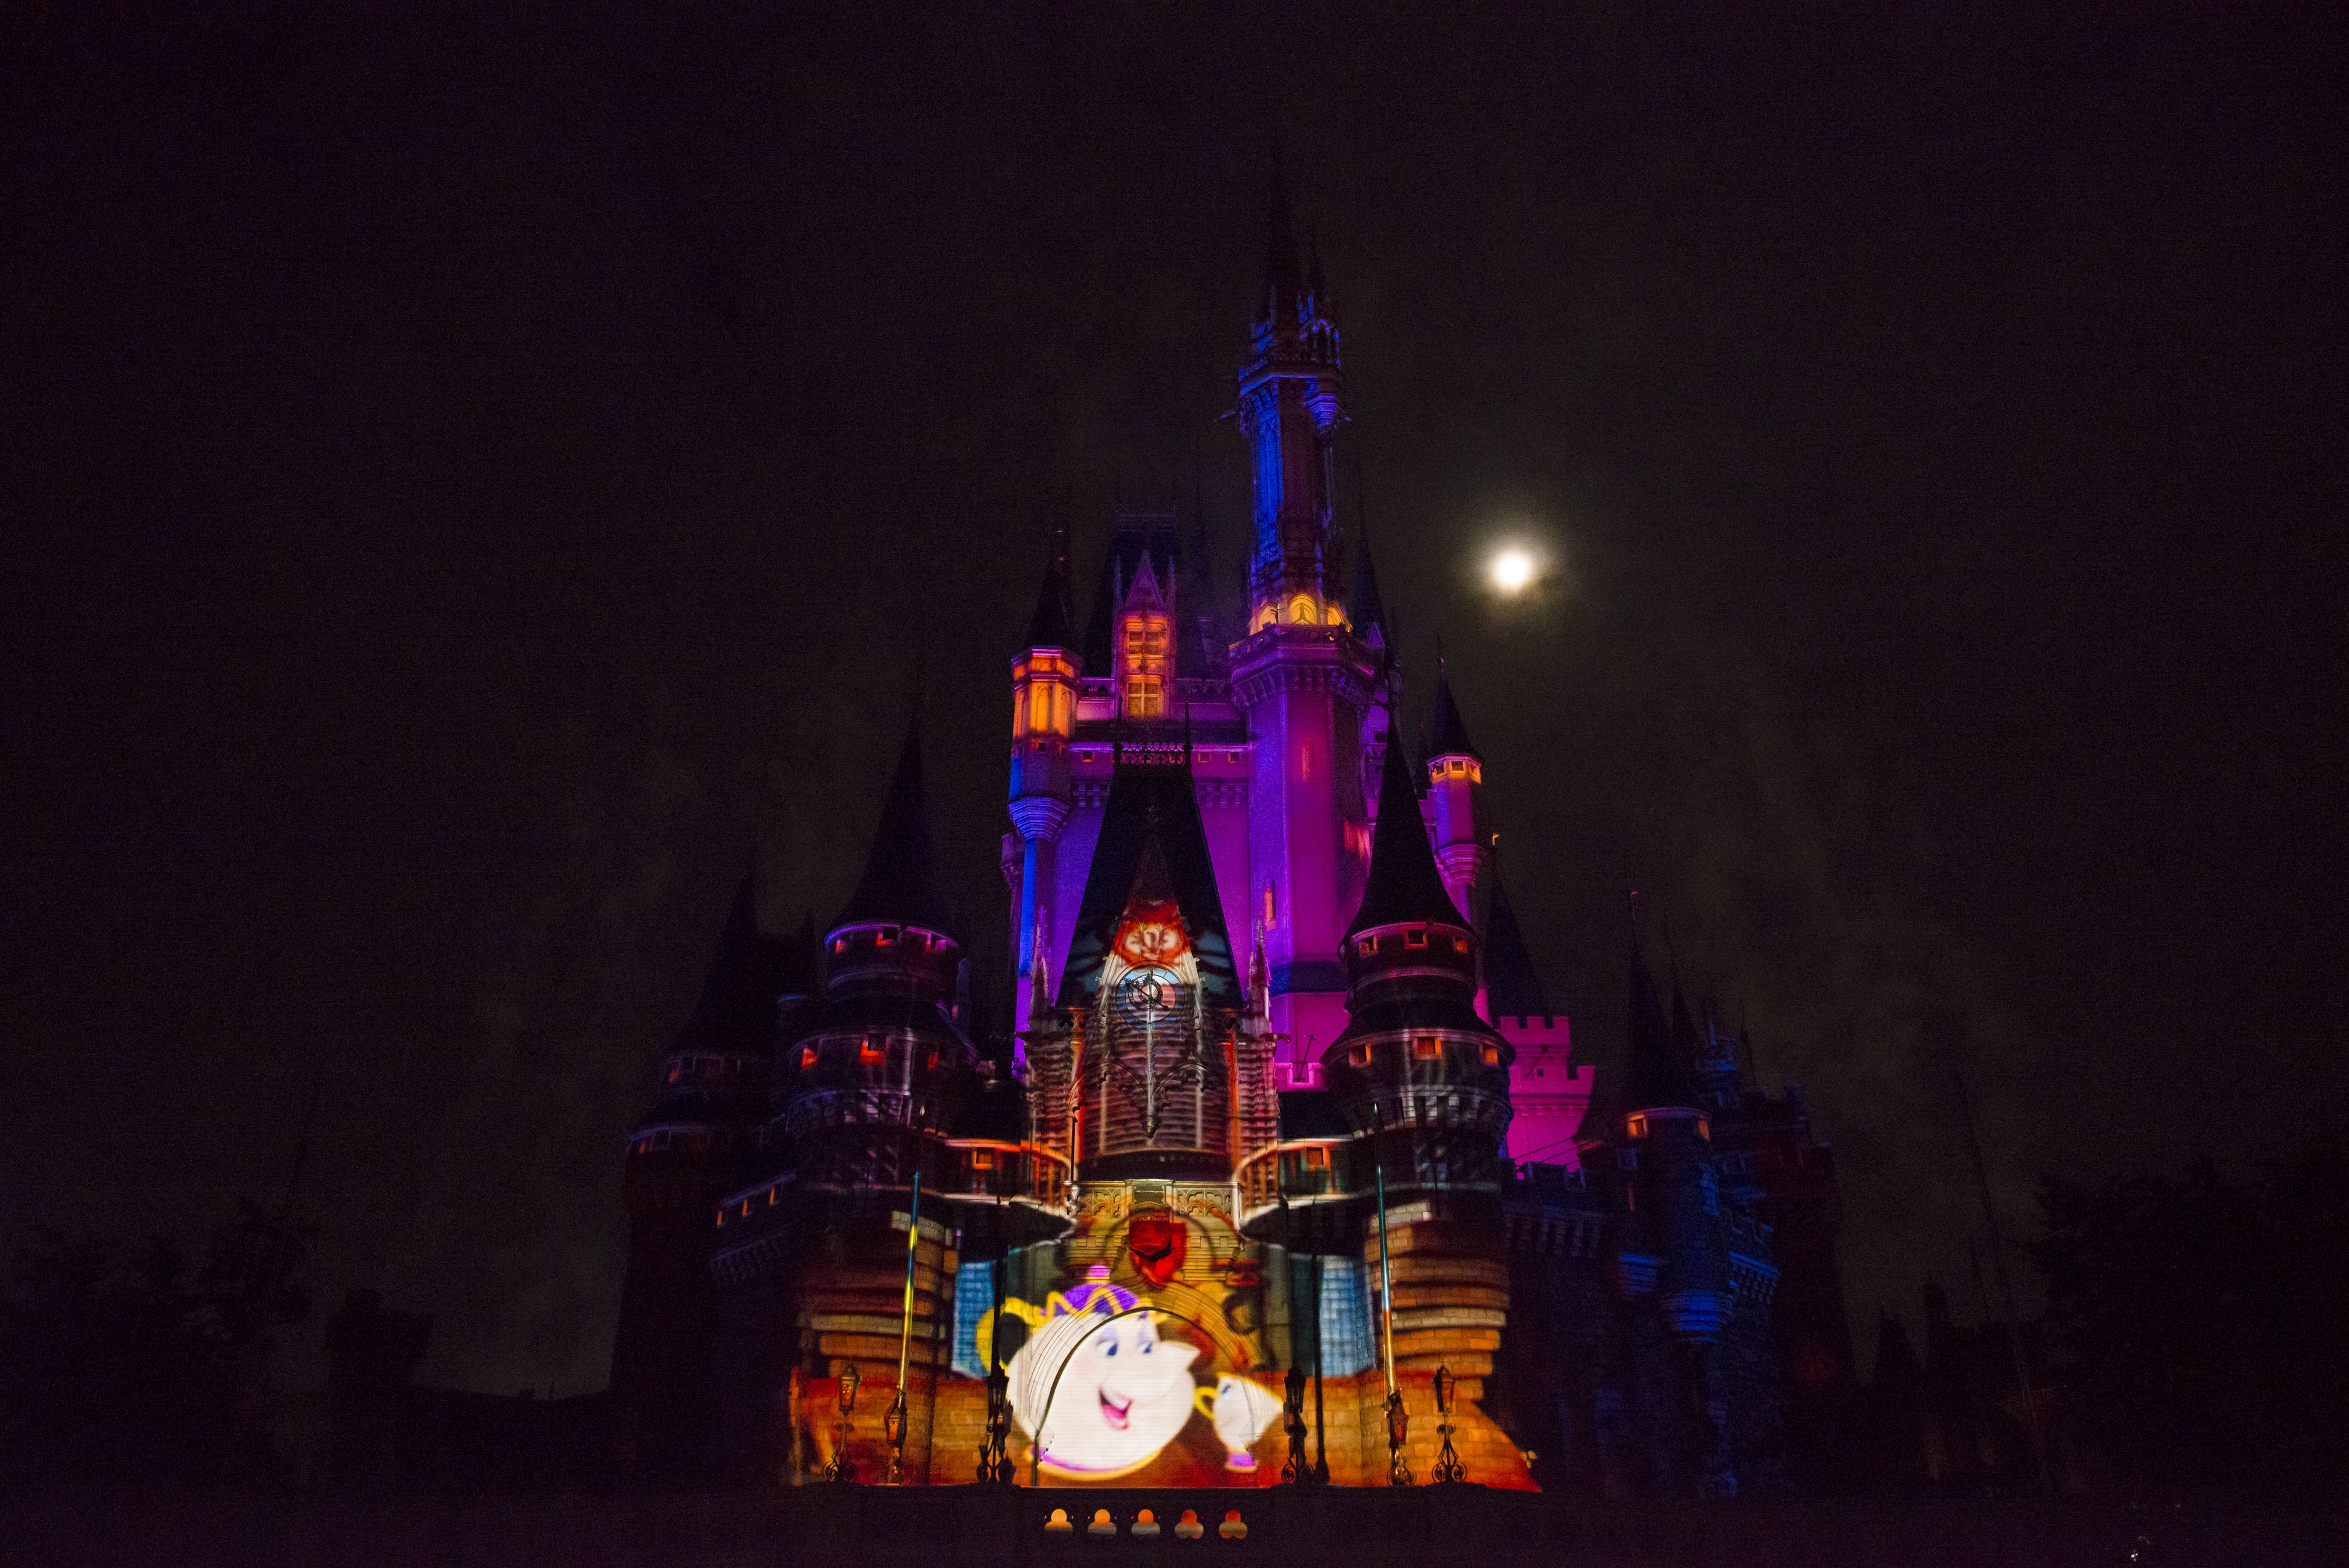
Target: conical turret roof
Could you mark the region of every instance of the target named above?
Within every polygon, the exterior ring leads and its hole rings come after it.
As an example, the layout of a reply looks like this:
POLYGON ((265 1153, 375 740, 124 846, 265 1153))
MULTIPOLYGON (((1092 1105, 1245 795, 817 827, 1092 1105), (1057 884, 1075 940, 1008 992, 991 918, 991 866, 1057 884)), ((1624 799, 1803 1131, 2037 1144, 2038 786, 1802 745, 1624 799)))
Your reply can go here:
POLYGON ((888 790, 864 873, 834 927, 878 921, 902 922, 952 934, 957 927, 938 878, 931 826, 924 788, 918 716, 911 721, 888 790))
POLYGON ((1071 596, 1065 533, 1058 542, 1043 582, 1027 635, 1025 649, 1050 648, 1074 651, 1078 646, 1072 620, 1071 596))
POLYGON ((1428 753, 1430 759, 1449 755, 1463 755, 1483 761, 1467 734, 1450 687, 1447 670, 1440 659, 1428 753))
POLYGON ((1496 867, 1492 878, 1484 951, 1485 989, 1490 1012, 1496 1017, 1554 1016, 1554 1011, 1540 982, 1496 867))
POLYGON ((1420 921, 1460 927, 1464 920, 1441 878, 1420 811, 1418 796, 1402 745, 1392 741, 1386 748, 1378 815, 1363 900, 1346 933, 1348 940, 1373 927, 1420 921))
POLYGON ((1698 1106, 1700 1103, 1689 1057, 1674 1043, 1671 1028, 1667 1023, 1655 979, 1634 933, 1630 957, 1629 1029, 1624 1071, 1612 1108, 1616 1114, 1653 1108, 1698 1106))
POLYGON ((1366 637, 1373 627, 1381 628, 1382 635, 1386 628, 1386 613, 1379 590, 1371 553, 1367 519, 1361 518, 1356 530, 1359 558, 1352 583, 1348 611, 1355 634, 1366 637))

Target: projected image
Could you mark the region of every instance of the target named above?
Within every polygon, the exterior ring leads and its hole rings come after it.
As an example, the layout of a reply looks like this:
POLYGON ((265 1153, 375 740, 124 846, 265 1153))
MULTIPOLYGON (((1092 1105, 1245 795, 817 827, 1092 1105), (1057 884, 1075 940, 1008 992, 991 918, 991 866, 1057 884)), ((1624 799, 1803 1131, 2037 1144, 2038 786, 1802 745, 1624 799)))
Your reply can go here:
POLYGON ((1114 1242, 1117 1264, 1073 1262, 1060 1249, 1042 1249, 1019 1271, 1025 1290, 983 1308, 957 1349, 956 1371, 983 1374, 996 1353, 999 1331, 1022 1469, 1049 1483, 1150 1485, 1261 1485, 1277 1474, 1285 1449, 1277 1355, 1267 1331, 1286 1334, 1286 1307, 1268 1314, 1262 1258, 1231 1231, 1220 1209, 1177 1196, 1170 1205, 1136 1210, 1127 1202, 1107 1203, 1080 1219, 1080 1235, 1114 1242))

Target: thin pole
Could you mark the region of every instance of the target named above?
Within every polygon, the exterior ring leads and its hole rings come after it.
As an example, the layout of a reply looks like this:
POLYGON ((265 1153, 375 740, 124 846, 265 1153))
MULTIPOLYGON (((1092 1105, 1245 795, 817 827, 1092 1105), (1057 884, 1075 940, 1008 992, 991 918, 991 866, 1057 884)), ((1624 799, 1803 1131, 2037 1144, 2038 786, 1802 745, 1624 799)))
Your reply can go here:
POLYGON ((1392 1334, 1392 1294, 1387 1210, 1383 1189, 1382 1160, 1374 1159, 1379 1227, 1381 1281, 1381 1306, 1385 1368, 1385 1385, 1390 1398, 1397 1392, 1392 1334))
POLYGON ((2004 1261, 2004 1246, 1992 1199, 1970 1096, 1961 1071, 1952 1066, 1970 1159, 1986 1229, 1992 1267, 2003 1308, 2004 1324, 2018 1380, 2039 1480, 2044 1489, 2053 1490, 2045 1438, 2018 1323, 2018 1314, 2011 1280, 2004 1261))
POLYGON ((890 1479, 894 1483, 902 1480, 902 1459, 910 1417, 906 1386, 909 1367, 911 1314, 915 1304, 916 1259, 919 1236, 920 1169, 917 1164, 913 1175, 909 1212, 908 1239, 902 1311, 900 1358, 897 1372, 896 1409, 890 1479))

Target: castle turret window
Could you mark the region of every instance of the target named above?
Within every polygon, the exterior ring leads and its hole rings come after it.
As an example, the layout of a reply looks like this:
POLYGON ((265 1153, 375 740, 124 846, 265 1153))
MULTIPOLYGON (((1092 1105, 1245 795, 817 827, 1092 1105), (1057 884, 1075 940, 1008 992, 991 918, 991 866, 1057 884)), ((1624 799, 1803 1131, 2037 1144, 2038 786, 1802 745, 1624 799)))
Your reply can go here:
POLYGON ((1438 1036, 1418 1036, 1413 1041, 1414 1059, 1424 1061, 1438 1060, 1442 1055, 1442 1042, 1438 1036))

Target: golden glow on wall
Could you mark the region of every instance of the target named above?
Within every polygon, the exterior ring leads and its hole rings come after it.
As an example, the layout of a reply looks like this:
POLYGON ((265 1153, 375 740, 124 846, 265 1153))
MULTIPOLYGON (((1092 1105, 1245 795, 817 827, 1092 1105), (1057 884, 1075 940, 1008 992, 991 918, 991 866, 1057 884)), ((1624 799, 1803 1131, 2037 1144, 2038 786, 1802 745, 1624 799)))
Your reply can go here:
POLYGON ((1073 684, 1076 673, 1072 661, 1056 652, 1034 652, 1015 661, 1013 670, 1014 691, 1013 735, 1016 740, 1068 739, 1072 732, 1075 701, 1073 684))
POLYGON ((1132 614, 1122 619, 1120 639, 1120 670, 1124 716, 1138 719, 1161 719, 1165 713, 1165 683, 1169 654, 1168 618, 1163 614, 1132 614))

